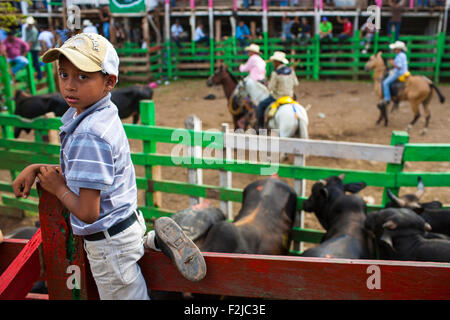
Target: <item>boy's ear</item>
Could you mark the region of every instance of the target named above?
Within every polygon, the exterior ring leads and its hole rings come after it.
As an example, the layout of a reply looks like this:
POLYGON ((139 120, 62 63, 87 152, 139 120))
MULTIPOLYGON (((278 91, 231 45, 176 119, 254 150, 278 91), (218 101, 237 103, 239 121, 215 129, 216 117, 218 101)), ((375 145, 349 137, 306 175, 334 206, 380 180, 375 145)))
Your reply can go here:
POLYGON ((115 75, 107 75, 106 78, 106 90, 109 92, 115 87, 117 79, 117 76, 115 75))

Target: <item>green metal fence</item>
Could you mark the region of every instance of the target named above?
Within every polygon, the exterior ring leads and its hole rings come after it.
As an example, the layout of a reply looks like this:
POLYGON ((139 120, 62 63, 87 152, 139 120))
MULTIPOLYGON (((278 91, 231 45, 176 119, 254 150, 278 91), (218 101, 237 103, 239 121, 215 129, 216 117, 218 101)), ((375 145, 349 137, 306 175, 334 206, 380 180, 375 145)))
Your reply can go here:
MULTIPOLYGON (((132 153, 132 160, 135 166, 143 166, 145 175, 136 177, 138 190, 145 190, 145 202, 140 208, 147 220, 173 214, 173 212, 155 205, 154 193, 159 192, 177 194, 181 196, 208 198, 223 201, 241 202, 243 190, 238 188, 191 184, 185 181, 154 179, 152 175, 153 166, 172 167, 182 167, 188 169, 212 169, 260 176, 262 168, 267 168, 268 164, 259 162, 238 160, 216 161, 212 158, 195 158, 156 153, 156 143, 184 144, 190 146, 198 146, 220 150, 224 149, 224 132, 199 131, 155 126, 155 111, 153 101, 141 101, 141 125, 123 124, 128 138, 142 141, 142 152, 132 153), (180 140, 180 135, 188 138, 180 140)), ((450 187, 450 172, 403 172, 403 166, 406 161, 450 161, 450 144, 412 144, 408 142, 409 136, 404 132, 393 132, 391 146, 403 146, 402 159, 394 163, 387 163, 385 171, 373 171, 279 164, 277 171, 278 175, 283 178, 312 180, 313 181, 326 178, 332 175, 346 174, 345 182, 365 181, 369 186, 389 188, 397 194, 400 187, 415 187, 420 175, 426 187, 450 187)), ((34 141, 14 140, 4 134, 0 141, 0 169, 16 172, 33 163, 59 164, 60 146, 43 142, 38 138, 34 141)), ((26 120, 14 115, 0 114, 0 125, 5 133, 5 128, 16 126, 35 129, 40 134, 46 134, 48 130, 58 130, 61 123, 59 118, 26 120)), ((39 207, 36 199, 16 199, 12 194, 11 182, 0 182, 1 199, 0 210, 5 211, 23 210, 36 213, 39 207)), ((323 235, 323 231, 295 228, 292 234, 294 240, 317 243, 323 235)), ((367 206, 369 210, 381 209, 388 200, 385 193, 381 203, 367 206)), ((306 198, 298 196, 297 210, 301 210, 303 202, 306 198)), ((37 197, 37 192, 33 189, 30 197, 37 197)))
MULTIPOLYGON (((292 63, 296 63, 296 72, 299 77, 317 80, 330 77, 355 79, 366 78, 371 75, 363 68, 371 54, 383 50, 385 58, 392 58, 393 54, 389 48, 389 44, 393 42, 393 36, 382 36, 377 33, 373 38, 368 52, 363 52, 364 44, 361 39, 359 30, 353 37, 341 43, 335 37, 331 42, 321 43, 318 35, 312 38, 304 45, 297 42, 285 43, 279 38, 265 38, 255 39, 254 43, 260 45, 263 58, 267 59, 277 50, 285 51, 292 63)), ((223 41, 216 41, 210 39, 209 45, 190 42, 181 43, 180 48, 171 42, 166 43, 158 56, 163 59, 152 58, 152 72, 155 78, 164 77, 205 77, 211 75, 218 60, 224 61, 234 75, 245 75, 239 72, 238 67, 248 59, 243 47, 239 47, 235 38, 230 37, 223 41)), ((429 36, 405 35, 398 38, 406 43, 408 51, 407 53, 410 71, 414 74, 418 74, 428 76, 436 82, 447 81, 450 76, 450 37, 446 37, 444 33, 429 36)), ((273 66, 269 63, 267 67, 268 75, 272 70, 273 66)))
POLYGON ((1 84, 0 91, 4 98, 9 113, 14 113, 15 108, 14 99, 14 91, 18 89, 26 91, 33 95, 38 94, 52 93, 56 91, 56 87, 52 64, 51 63, 43 65, 43 78, 40 80, 36 80, 34 76, 35 70, 32 63, 31 53, 27 53, 27 58, 29 62, 27 66, 16 74, 14 83, 11 75, 12 73, 10 69, 11 67, 4 56, 0 56, 0 64, 1 84))

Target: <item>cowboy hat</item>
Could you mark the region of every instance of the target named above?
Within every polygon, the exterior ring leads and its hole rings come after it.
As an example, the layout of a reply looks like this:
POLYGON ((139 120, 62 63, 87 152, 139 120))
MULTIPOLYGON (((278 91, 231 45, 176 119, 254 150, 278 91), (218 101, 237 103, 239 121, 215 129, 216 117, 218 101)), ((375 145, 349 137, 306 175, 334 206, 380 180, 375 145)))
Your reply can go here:
POLYGON ((31 16, 30 16, 28 17, 27 17, 25 21, 27 23, 25 24, 31 25, 35 23, 35 19, 31 16))
POLYGON ((389 45, 389 48, 392 50, 396 49, 400 49, 406 51, 406 46, 404 42, 400 41, 396 41, 395 43, 389 45))
POLYGON ((254 44, 250 44, 249 46, 245 47, 244 51, 249 51, 259 54, 260 52, 260 47, 258 45, 254 44))
POLYGON ((273 55, 271 56, 269 60, 272 61, 276 61, 280 62, 284 64, 288 64, 289 62, 286 58, 286 54, 284 52, 280 51, 275 51, 273 55))
POLYGON ((83 25, 84 27, 91 26, 93 25, 91 21, 89 19, 85 19, 84 21, 83 19, 83 25))

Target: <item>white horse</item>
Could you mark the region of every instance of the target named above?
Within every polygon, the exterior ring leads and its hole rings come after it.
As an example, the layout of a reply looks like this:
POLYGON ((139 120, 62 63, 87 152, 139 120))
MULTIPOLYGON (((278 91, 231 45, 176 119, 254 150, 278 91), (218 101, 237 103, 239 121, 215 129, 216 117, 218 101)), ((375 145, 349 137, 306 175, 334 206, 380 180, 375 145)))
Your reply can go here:
MULTIPOLYGON (((279 106, 275 116, 268 121, 268 129, 279 129, 279 137, 293 137, 298 130, 299 134, 298 138, 308 139, 308 132, 307 128, 309 122, 306 110, 301 104, 285 104, 280 106, 279 106)), ((245 89, 253 103, 256 107, 263 100, 268 97, 270 93, 265 85, 248 77, 243 80, 243 82, 245 89)))

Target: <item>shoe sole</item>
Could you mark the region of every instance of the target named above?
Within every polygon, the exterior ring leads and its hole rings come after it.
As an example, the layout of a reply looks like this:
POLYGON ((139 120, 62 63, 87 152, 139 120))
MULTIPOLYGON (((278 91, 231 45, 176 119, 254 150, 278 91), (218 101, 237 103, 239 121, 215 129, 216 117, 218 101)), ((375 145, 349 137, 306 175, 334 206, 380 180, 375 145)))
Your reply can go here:
POLYGON ((162 250, 164 252, 168 254, 179 271, 186 279, 196 282, 202 280, 206 274, 206 264, 203 256, 198 248, 191 239, 189 239, 178 225, 173 219, 166 217, 162 217, 157 219, 154 226, 156 234, 159 239, 158 243, 162 250))

